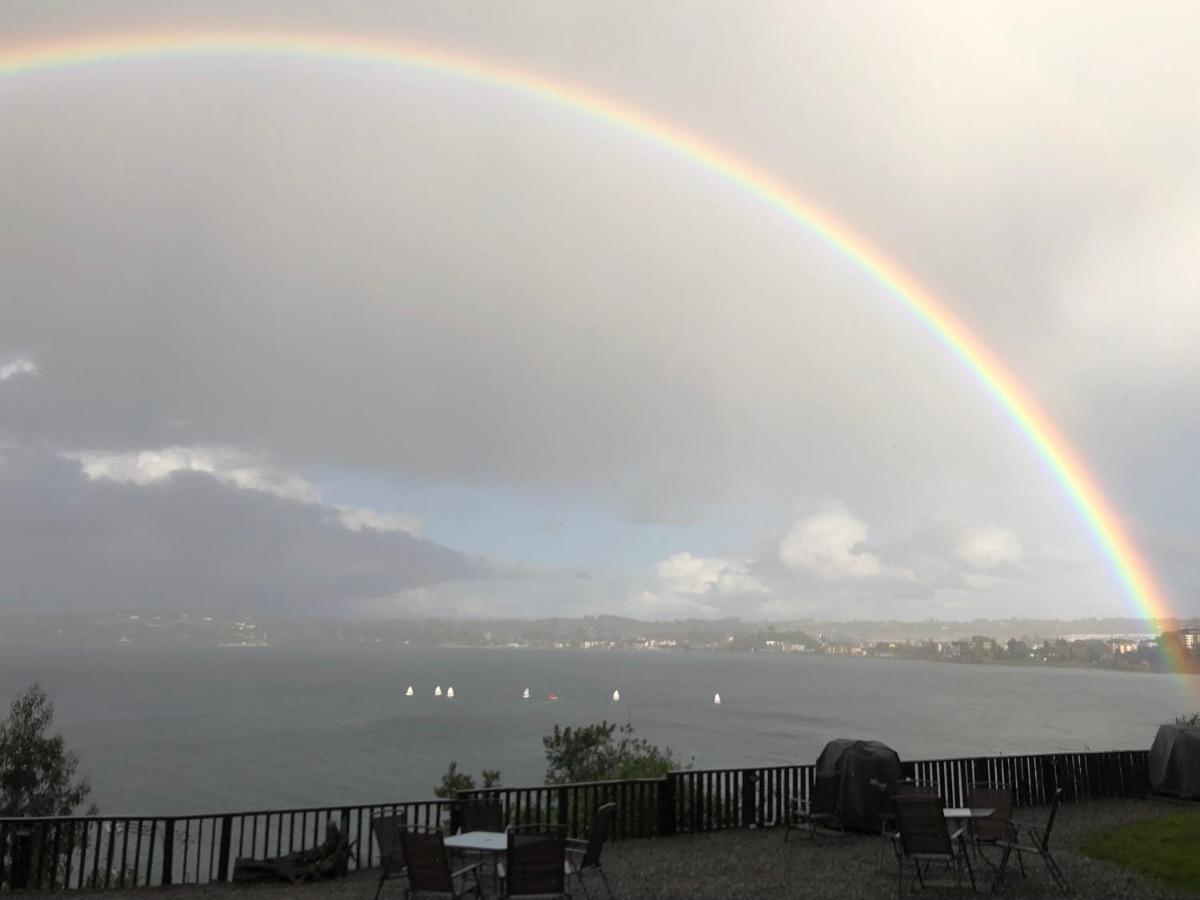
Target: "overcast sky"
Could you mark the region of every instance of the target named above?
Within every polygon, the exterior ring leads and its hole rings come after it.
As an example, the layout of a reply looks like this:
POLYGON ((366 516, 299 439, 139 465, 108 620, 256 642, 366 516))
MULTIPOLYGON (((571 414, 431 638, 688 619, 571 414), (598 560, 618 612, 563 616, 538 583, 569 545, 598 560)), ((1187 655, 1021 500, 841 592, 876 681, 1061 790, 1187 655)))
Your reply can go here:
MULTIPOLYGON (((0 77, 0 610, 162 609, 320 614, 522 616, 613 612, 651 618, 693 616, 883 618, 1122 615, 1133 608, 1077 511, 1027 442, 967 371, 865 274, 761 199, 645 138, 498 86, 397 67, 328 60, 224 57, 143 59, 0 77)), ((779 177, 866 235, 930 288, 1002 358, 1075 447, 1118 511, 1180 615, 1200 615, 1200 54, 1200 5, 1192 3, 460 3, 7 2, 0 6, 0 47, 172 26, 341 32, 445 48, 587 86, 700 135, 779 177)))

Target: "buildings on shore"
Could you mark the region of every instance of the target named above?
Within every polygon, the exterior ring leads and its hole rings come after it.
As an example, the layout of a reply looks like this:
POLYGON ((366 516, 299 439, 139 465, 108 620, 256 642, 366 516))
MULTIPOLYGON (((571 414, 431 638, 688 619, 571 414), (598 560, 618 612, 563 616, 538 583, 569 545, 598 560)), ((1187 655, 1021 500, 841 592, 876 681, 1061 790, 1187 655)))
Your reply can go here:
POLYGON ((233 647, 382 645, 386 647, 431 646, 534 648, 585 650, 692 651, 916 659, 948 662, 1101 667, 1129 670, 1164 671, 1168 660, 1200 672, 1200 629, 1196 622, 1176 622, 1161 634, 1101 632, 1104 627, 1137 626, 1135 621, 1092 620, 1075 623, 1005 621, 965 623, 928 622, 834 623, 803 629, 810 623, 758 625, 733 619, 717 621, 645 622, 610 615, 569 619, 482 621, 440 620, 334 621, 178 614, 113 613, 89 615, 3 617, 0 646, 30 645, 211 646, 233 647), (1035 636, 1032 632, 1041 625, 1051 636, 1035 636), (1070 632, 1070 623, 1094 629, 1070 632), (983 633, 994 628, 1002 637, 983 633), (967 627, 979 628, 981 633, 971 634, 967 627))

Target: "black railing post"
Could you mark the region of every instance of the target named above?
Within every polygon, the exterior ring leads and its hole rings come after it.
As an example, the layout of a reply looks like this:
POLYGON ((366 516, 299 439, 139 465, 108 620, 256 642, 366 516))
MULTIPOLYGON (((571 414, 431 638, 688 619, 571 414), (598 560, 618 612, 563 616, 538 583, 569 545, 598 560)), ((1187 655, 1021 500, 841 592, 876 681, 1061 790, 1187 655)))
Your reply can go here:
POLYGON ((355 847, 355 855, 351 858, 355 858, 355 869, 359 867, 357 855, 362 842, 361 827, 361 816, 355 817, 357 828, 355 834, 352 839, 350 832, 351 827, 352 815, 350 808, 344 806, 340 811, 340 827, 343 838, 348 844, 352 843, 355 847))
POLYGON ((161 885, 169 885, 173 884, 173 861, 174 851, 175 821, 172 817, 163 821, 163 855, 161 885))
POLYGON ((738 827, 745 827, 752 824, 757 824, 756 781, 756 772, 748 769, 742 771, 741 786, 741 820, 738 827))
POLYGON ((658 821, 659 836, 670 836, 676 833, 675 811, 676 807, 675 798, 676 779, 674 773, 669 773, 663 777, 659 788, 658 821))
POLYGON ((33 832, 31 827, 23 827, 17 826, 11 836, 11 845, 12 863, 10 868, 9 885, 14 890, 24 890, 29 888, 29 878, 32 865, 33 832))
POLYGON ((231 845, 232 827, 232 816, 226 815, 221 818, 221 826, 219 842, 217 881, 224 881, 229 879, 229 861, 231 845))
POLYGON ((558 824, 565 826, 568 824, 568 789, 564 786, 557 787, 557 808, 558 824))

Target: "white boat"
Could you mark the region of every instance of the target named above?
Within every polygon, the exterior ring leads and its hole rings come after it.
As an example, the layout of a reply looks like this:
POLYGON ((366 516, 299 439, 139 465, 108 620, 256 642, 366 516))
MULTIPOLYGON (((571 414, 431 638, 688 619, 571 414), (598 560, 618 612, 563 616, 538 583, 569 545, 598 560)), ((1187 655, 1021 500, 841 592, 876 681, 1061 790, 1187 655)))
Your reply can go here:
POLYGON ((522 699, 527 700, 531 698, 530 688, 525 688, 522 695, 522 699))
POLYGON ((452 699, 455 695, 454 689, 452 686, 448 686, 446 693, 446 697, 452 699))
POLYGON ((721 702, 721 697, 719 693, 715 693, 713 700, 714 705, 720 705, 722 701, 721 702))
POLYGON ((414 691, 413 686, 409 685, 406 690, 405 695, 407 697, 414 696, 414 691))
POLYGON ((435 687, 434 696, 437 697, 441 697, 443 693, 442 689, 440 685, 435 687))
POLYGON ((621 698, 619 689, 613 691, 612 696, 612 702, 619 702, 621 698))

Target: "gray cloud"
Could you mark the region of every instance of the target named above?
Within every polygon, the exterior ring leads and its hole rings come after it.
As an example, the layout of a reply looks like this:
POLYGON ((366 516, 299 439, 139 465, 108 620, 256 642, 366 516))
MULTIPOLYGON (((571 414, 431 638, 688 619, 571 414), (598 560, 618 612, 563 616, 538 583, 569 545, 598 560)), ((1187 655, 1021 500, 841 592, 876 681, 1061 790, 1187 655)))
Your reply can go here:
POLYGON ((181 609, 191 611, 265 611, 306 614, 345 611, 357 601, 389 599, 408 590, 452 580, 474 580, 492 574, 487 564, 399 531, 353 530, 343 526, 335 509, 230 486, 207 474, 179 473, 146 485, 86 477, 79 463, 32 450, 12 448, 0 452, 0 563, 5 573, 4 606, 26 609, 181 609))

